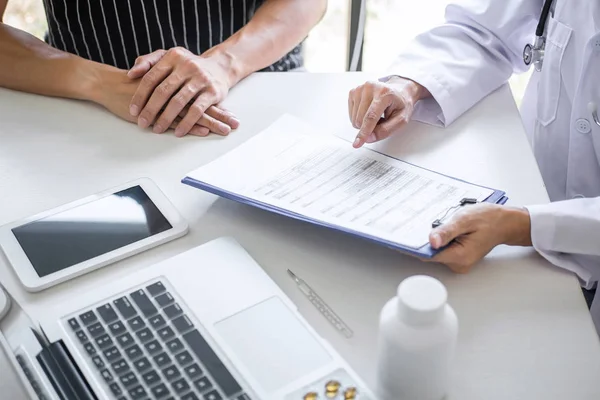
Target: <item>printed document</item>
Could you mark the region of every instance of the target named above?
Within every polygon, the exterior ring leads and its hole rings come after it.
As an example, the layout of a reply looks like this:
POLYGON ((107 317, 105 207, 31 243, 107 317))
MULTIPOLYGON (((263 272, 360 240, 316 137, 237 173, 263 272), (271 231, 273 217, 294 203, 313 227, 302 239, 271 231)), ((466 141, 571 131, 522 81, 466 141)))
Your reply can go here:
POLYGON ((268 128, 229 153, 191 173, 189 177, 255 203, 260 203, 343 230, 369 236, 415 249, 427 244, 433 221, 444 216, 448 218, 457 210, 460 200, 467 197, 483 201, 493 194, 492 190, 453 179, 367 149, 354 150, 349 142, 334 136, 311 134, 311 127, 293 117, 285 115, 268 128))

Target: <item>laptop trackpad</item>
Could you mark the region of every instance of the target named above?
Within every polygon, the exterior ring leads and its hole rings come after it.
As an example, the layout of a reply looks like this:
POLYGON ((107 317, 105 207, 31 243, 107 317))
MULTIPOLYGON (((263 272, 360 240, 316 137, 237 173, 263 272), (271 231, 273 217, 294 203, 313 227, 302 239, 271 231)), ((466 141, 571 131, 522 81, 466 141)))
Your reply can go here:
POLYGON ((249 372, 268 393, 279 389, 327 364, 331 359, 330 355, 279 298, 274 297, 267 300, 217 323, 215 328, 239 358, 249 372))

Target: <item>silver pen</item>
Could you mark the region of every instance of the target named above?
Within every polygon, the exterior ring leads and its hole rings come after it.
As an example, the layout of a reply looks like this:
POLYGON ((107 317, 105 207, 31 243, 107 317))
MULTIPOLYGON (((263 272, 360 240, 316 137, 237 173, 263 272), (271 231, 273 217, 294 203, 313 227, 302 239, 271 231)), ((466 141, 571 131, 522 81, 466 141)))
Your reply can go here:
POLYGON ((335 328, 347 338, 351 338, 353 336, 353 332, 350 328, 324 301, 307 283, 296 275, 289 269, 287 271, 290 276, 296 283, 301 292, 302 292, 317 309, 335 328))

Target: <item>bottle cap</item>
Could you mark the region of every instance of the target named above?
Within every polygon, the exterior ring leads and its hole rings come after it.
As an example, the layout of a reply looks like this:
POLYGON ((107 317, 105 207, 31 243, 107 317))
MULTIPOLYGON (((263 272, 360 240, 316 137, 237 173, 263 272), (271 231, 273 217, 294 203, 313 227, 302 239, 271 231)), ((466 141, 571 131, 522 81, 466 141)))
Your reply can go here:
POLYGON ((406 323, 410 325, 429 325, 435 323, 444 316, 444 308, 447 302, 447 291, 444 285, 439 281, 433 277, 421 275, 417 275, 408 278, 401 282, 397 290, 398 317, 406 323))

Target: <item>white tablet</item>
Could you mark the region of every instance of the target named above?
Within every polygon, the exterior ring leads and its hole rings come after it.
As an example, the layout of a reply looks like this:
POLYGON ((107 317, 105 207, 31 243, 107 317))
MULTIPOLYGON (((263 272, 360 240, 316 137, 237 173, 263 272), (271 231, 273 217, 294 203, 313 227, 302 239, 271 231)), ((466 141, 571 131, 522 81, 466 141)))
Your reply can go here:
POLYGON ((120 186, 13 223, 0 227, 0 245, 24 287, 30 291, 39 291, 182 236, 188 231, 187 224, 167 198, 151 180, 143 178, 120 186))

